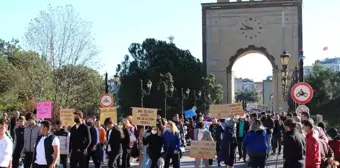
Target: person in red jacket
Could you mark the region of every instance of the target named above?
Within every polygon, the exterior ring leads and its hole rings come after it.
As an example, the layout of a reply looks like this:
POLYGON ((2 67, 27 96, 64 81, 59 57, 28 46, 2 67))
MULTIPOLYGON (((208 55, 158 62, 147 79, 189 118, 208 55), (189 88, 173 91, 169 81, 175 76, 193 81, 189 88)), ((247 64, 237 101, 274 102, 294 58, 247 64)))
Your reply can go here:
POLYGON ((305 120, 301 123, 303 124, 303 128, 306 133, 306 154, 305 167, 308 168, 320 168, 321 160, 320 152, 319 139, 317 133, 313 131, 313 125, 309 120, 305 120))
POLYGON ((331 139, 328 143, 332 150, 333 150, 334 154, 334 159, 338 162, 340 162, 340 136, 337 130, 338 129, 332 128, 330 128, 327 132, 328 135, 331 139))

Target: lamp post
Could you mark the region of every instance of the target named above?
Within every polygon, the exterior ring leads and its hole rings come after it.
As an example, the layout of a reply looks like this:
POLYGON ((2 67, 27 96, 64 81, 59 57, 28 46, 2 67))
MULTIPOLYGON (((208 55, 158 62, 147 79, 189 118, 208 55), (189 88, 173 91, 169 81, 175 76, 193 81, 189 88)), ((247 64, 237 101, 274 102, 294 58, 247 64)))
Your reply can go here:
POLYGON ((187 88, 184 94, 183 89, 182 87, 181 89, 181 99, 182 97, 181 101, 182 107, 181 113, 184 114, 184 100, 187 100, 189 98, 190 90, 191 89, 187 88))
POLYGON ((113 91, 116 104, 117 105, 119 101, 119 94, 121 82, 120 77, 118 75, 114 75, 114 84, 113 91))
POLYGON ((167 99, 173 97, 174 87, 172 84, 169 86, 165 84, 167 83, 163 82, 164 86, 164 97, 165 95, 164 100, 164 117, 167 118, 167 99))
POLYGON ((109 92, 108 79, 108 74, 106 71, 105 76, 105 93, 108 93, 109 92))
POLYGON ((296 83, 299 81, 303 81, 303 52, 301 49, 299 57, 299 65, 297 66, 295 66, 295 68, 293 72, 289 78, 289 72, 287 69, 288 64, 291 56, 285 51, 283 53, 280 57, 281 58, 282 70, 282 91, 285 102, 287 100, 289 107, 289 111, 293 111, 294 109, 295 103, 291 101, 291 98, 289 97, 288 96, 291 90, 291 87, 296 83), (290 85, 290 87, 288 84, 288 80, 291 80, 290 85))
POLYGON ((147 81, 146 87, 147 89, 145 90, 143 86, 143 80, 140 80, 141 86, 141 106, 143 109, 143 104, 144 96, 146 95, 150 95, 151 87, 152 89, 152 81, 150 80, 147 81))
POLYGON ((199 90, 196 97, 196 90, 194 90, 194 106, 196 106, 196 101, 201 99, 202 92, 199 90))

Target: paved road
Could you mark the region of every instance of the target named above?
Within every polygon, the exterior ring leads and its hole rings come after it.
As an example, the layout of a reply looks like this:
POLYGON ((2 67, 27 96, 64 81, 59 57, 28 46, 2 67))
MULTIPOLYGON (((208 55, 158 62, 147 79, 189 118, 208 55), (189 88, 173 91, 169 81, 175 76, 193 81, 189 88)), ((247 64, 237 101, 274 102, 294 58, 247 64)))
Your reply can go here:
MULTIPOLYGON (((266 168, 283 168, 283 164, 282 155, 276 156, 278 155, 271 155, 267 161, 267 163, 266 168)), ((181 159, 181 168, 193 168, 194 166, 194 159, 188 156, 189 152, 186 152, 182 158, 181 159)), ((245 163, 243 162, 237 162, 234 168, 245 168, 247 167, 245 163)), ((216 161, 214 161, 214 165, 210 168, 219 168, 217 165, 216 161)), ((138 167, 137 163, 132 163, 132 168, 138 168, 138 167)), ((106 164, 101 167, 105 168, 107 167, 106 164)), ((222 165, 224 167, 225 167, 223 163, 222 165)))

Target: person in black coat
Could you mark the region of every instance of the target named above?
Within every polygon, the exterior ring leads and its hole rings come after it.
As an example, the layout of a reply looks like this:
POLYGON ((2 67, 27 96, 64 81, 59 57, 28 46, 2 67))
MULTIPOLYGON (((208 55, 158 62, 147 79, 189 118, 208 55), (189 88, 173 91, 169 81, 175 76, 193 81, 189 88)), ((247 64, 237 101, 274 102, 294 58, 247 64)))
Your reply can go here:
POLYGON ((274 125, 272 141, 272 150, 273 154, 276 154, 276 150, 278 147, 278 153, 279 155, 281 154, 282 140, 281 142, 282 136, 282 126, 283 124, 281 119, 280 121, 280 116, 278 115, 275 116, 274 125))
MULTIPOLYGON (((120 132, 121 138, 122 152, 122 156, 121 160, 122 160, 121 168, 125 168, 130 166, 128 166, 129 159, 130 145, 130 134, 128 130, 125 126, 124 121, 123 123, 122 121, 118 123, 118 129, 120 132)), ((117 161, 119 166, 120 156, 118 160, 117 161)))
POLYGON ((263 119, 262 118, 263 122, 263 126, 266 128, 266 143, 268 148, 267 151, 267 157, 269 157, 269 153, 271 149, 271 143, 272 145, 271 139, 272 141, 272 135, 274 127, 274 122, 271 117, 270 115, 266 115, 262 117, 263 119))
POLYGON ((296 129, 296 122, 292 119, 287 119, 284 123, 284 124, 286 131, 284 134, 283 139, 283 143, 284 147, 283 152, 284 164, 284 168, 304 168, 305 159, 306 145, 305 139, 303 135, 299 133, 296 129))
POLYGON ((19 122, 19 126, 18 127, 14 129, 14 142, 15 140, 14 146, 15 144, 13 153, 12 166, 13 168, 17 168, 19 167, 19 163, 20 155, 23 149, 24 145, 24 138, 25 122, 25 118, 24 116, 20 116, 17 121, 19 122))
POLYGON ((87 149, 89 146, 91 142, 91 137, 90 132, 88 128, 84 123, 83 125, 83 113, 81 112, 76 112, 74 116, 75 118, 74 120, 76 124, 72 127, 70 133, 71 133, 70 138, 70 143, 69 147, 71 152, 70 161, 70 168, 77 168, 78 163, 80 168, 85 168, 86 166, 86 161, 87 149))
POLYGON ((97 134, 97 131, 92 120, 93 119, 91 119, 86 122, 88 123, 86 123, 90 132, 91 138, 91 142, 87 149, 87 153, 86 168, 90 167, 89 166, 89 162, 92 157, 93 162, 95 166, 95 168, 100 168, 100 163, 101 165, 100 159, 99 159, 96 151, 97 145, 99 142, 97 134))
POLYGON ((118 168, 118 166, 119 166, 117 161, 120 156, 122 152, 122 147, 121 142, 122 140, 120 131, 115 127, 113 122, 111 118, 110 121, 108 123, 108 127, 109 129, 107 133, 107 141, 108 139, 107 146, 108 144, 107 148, 108 158, 109 159, 108 163, 108 167, 111 168, 118 168))
MULTIPOLYGON (((209 131, 210 131, 213 138, 216 143, 216 153, 217 155, 220 151, 221 141, 221 136, 224 131, 223 127, 222 127, 220 122, 217 122, 217 119, 215 118, 212 119, 212 123, 209 127, 209 131)), ((209 159, 209 165, 212 165, 213 164, 213 160, 211 159, 209 159)), ((220 161, 218 161, 218 165, 220 165, 220 161)))
POLYGON ((149 168, 156 168, 157 166, 158 161, 161 156, 161 149, 163 145, 163 140, 161 136, 161 131, 156 128, 158 127, 152 127, 151 133, 152 134, 143 139, 143 143, 144 145, 148 145, 147 152, 151 160, 151 167, 149 168))

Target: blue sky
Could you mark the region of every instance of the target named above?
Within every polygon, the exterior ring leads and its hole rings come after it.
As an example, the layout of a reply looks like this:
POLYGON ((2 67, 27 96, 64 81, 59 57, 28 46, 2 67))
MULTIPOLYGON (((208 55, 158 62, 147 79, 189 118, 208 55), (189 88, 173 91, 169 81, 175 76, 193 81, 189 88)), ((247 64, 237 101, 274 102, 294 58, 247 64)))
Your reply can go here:
MULTIPOLYGON (((0 38, 7 40, 16 38, 22 41, 25 32, 30 19, 36 17, 41 10, 46 10, 49 4, 53 6, 72 4, 79 13, 82 18, 93 23, 93 32, 95 36, 96 43, 101 50, 100 56, 101 67, 99 70, 102 74, 108 71, 110 75, 114 74, 116 65, 122 61, 125 54, 127 54, 129 45, 133 42, 141 42, 146 38, 154 38, 162 40, 166 40, 171 34, 175 37, 174 41, 179 48, 185 49, 189 49, 194 56, 201 59, 202 52, 201 33, 201 3, 210 2, 216 2, 216 0, 106 0, 94 1, 74 0, 0 0, 0 18, 1 22, 0 31, 0 38)), ((317 59, 336 56, 337 40, 340 39, 340 19, 339 0, 305 0, 303 9, 304 39, 304 47, 306 59, 305 63, 310 65, 317 59), (322 52, 323 46, 329 46, 329 52, 322 52)), ((254 79, 258 81, 271 74, 271 66, 268 60, 262 55, 254 55, 240 58, 235 64, 233 69, 238 77, 246 77, 254 79), (254 62, 260 62, 256 66, 254 62)))

